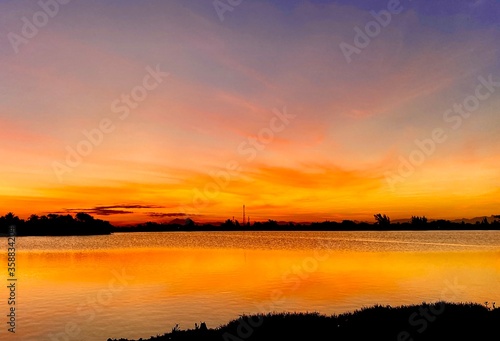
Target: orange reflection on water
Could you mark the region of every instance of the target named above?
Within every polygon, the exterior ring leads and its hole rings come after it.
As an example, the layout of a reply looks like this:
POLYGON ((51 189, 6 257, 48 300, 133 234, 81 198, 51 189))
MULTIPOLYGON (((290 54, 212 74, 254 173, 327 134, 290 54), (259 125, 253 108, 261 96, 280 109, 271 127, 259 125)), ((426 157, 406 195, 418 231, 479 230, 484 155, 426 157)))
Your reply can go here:
POLYGON ((26 279, 27 290, 45 285, 67 286, 74 291, 75 287, 96 286, 106 286, 116 273, 123 271, 134 279, 126 280, 130 286, 163 286, 165 295, 217 294, 229 292, 242 297, 250 297, 255 300, 268 300, 272 290, 281 290, 285 295, 317 301, 329 301, 333 303, 346 297, 356 297, 360 295, 389 295, 397 300, 397 291, 404 291, 403 284, 413 287, 418 283, 421 292, 433 293, 445 278, 451 281, 455 275, 467 282, 481 281, 487 283, 498 277, 500 268, 498 253, 462 252, 407 253, 337 252, 317 252, 305 251, 180 248, 176 249, 126 249, 114 251, 34 253, 21 255, 19 260, 26 279))
MULTIPOLYGON (((37 326, 45 325, 48 330, 64 330, 64 320, 78 321, 85 339, 92 339, 94 330, 108 330, 106 337, 125 335, 136 338, 162 333, 176 323, 191 328, 195 322, 205 321, 211 326, 217 326, 244 313, 276 311, 318 311, 326 314, 339 313, 378 303, 395 305, 416 303, 443 299, 480 302, 500 300, 500 251, 437 252, 382 252, 287 249, 264 250, 260 249, 183 247, 179 248, 131 248, 85 251, 18 252, 18 263, 21 293, 20 308, 35 320, 37 326), (455 291, 447 290, 447 298, 442 295, 451 284, 459 284, 455 291)), ((36 327, 25 321, 25 327, 37 336, 36 327)))

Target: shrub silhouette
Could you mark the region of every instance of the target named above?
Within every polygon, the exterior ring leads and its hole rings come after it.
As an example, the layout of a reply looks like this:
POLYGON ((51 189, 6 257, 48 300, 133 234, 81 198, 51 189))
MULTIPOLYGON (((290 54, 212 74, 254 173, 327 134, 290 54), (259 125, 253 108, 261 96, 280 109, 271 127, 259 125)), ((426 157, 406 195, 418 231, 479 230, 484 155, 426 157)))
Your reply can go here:
MULTIPOLYGON (((203 331, 199 329, 177 330, 163 335, 150 338, 151 341, 161 341, 166 340, 179 341, 199 340, 214 341, 229 340, 233 341, 316 340, 334 340, 339 341, 364 340, 401 340, 400 333, 408 333, 413 340, 492 340, 498 338, 497 327, 500 323, 500 309, 494 309, 473 303, 453 303, 437 302, 432 304, 426 303, 415 305, 394 307, 377 305, 338 315, 327 316, 316 313, 275 313, 251 315, 243 315, 227 324, 214 329, 208 329, 203 331), (441 311, 441 313, 428 320, 425 330, 418 330, 419 325, 411 324, 410 317, 424 310, 428 312, 441 311)), ((125 339, 108 339, 108 341, 129 341, 125 339)))

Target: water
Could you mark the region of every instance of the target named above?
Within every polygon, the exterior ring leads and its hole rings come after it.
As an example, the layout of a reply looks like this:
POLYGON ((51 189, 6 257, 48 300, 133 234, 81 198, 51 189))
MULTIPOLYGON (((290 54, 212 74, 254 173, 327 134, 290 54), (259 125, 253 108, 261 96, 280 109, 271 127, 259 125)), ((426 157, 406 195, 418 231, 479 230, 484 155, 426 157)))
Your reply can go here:
MULTIPOLYGON (((116 234, 108 236, 68 237, 17 237, 17 329, 13 340, 105 341, 109 338, 146 338, 169 331, 177 323, 182 328, 193 328, 195 323, 206 322, 209 327, 216 327, 242 314, 275 311, 316 311, 326 314, 340 313, 375 304, 399 305, 444 300, 451 301, 500 302, 500 232, 436 231, 430 232, 240 232, 150 233, 116 234)), ((0 304, 0 317, 9 312, 4 298, 0 304)), ((2 251, 7 249, 7 238, 2 238, 2 251)), ((1 252, 1 263, 7 264, 6 253, 1 252)), ((6 327, 1 327, 0 339, 6 336, 6 327)), ((5 272, 1 272, 0 282, 6 283, 5 272)), ((8 291, 4 288, 2 297, 7 297, 8 291)))

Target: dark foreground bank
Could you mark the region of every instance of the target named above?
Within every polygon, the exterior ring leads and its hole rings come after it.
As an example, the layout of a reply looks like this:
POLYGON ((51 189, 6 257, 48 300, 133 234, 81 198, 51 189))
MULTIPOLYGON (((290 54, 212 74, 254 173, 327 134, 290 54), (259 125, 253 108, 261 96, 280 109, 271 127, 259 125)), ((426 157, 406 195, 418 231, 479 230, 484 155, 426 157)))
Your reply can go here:
MULTIPOLYGON (((459 304, 439 302, 439 303, 395 307, 385 306, 375 306, 340 315, 326 316, 315 313, 293 313, 243 316, 223 326, 213 329, 207 329, 204 324, 193 329, 180 330, 176 327, 169 333, 152 337, 148 340, 215 340, 219 341, 280 340, 392 340, 396 341, 425 340, 500 340, 500 309, 471 303, 463 303, 459 304)), ((108 339, 108 341, 129 341, 125 339, 108 339)))

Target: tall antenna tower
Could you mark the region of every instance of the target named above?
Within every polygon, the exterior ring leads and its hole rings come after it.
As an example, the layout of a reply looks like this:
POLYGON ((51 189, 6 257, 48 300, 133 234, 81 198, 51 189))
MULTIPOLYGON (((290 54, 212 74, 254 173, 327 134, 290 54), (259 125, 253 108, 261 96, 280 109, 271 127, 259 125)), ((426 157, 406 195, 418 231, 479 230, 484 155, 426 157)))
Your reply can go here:
POLYGON ((243 205, 243 225, 245 225, 245 205, 243 205))

